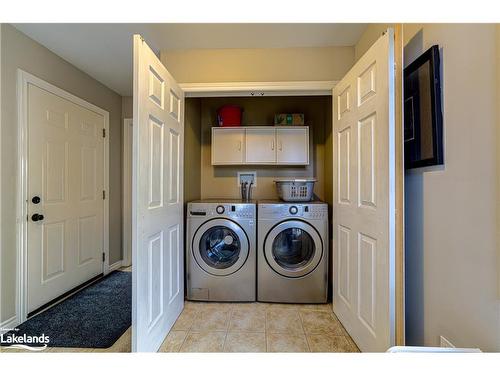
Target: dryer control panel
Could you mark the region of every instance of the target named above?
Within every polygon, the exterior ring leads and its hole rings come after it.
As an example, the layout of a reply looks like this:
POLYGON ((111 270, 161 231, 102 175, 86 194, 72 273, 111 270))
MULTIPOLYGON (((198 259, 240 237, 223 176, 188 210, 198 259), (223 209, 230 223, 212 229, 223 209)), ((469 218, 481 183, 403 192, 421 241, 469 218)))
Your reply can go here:
POLYGON ((326 203, 284 203, 266 203, 258 205, 258 217, 262 219, 274 219, 295 217, 312 220, 319 220, 328 219, 328 207, 326 203))
POLYGON ((227 217, 237 219, 256 219, 256 205, 252 203, 237 203, 227 202, 213 203, 193 202, 188 204, 188 217, 227 217))

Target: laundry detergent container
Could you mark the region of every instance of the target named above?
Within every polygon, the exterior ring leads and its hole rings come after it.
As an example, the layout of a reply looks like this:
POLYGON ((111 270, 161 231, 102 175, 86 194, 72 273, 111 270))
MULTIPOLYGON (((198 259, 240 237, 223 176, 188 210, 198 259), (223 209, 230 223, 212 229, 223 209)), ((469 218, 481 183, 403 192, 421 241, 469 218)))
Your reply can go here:
POLYGON ((227 105, 218 109, 217 114, 217 119, 218 125, 223 127, 228 126, 241 126, 242 114, 243 110, 240 107, 232 105, 227 105))

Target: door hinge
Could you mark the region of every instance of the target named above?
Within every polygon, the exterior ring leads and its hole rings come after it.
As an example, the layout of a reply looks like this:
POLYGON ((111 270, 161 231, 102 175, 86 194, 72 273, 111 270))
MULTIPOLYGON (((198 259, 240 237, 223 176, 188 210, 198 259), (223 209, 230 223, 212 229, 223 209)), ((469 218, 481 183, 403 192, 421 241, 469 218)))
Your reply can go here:
POLYGON ((106 130, 104 127, 102 130, 102 135, 104 139, 106 136, 106 130))
POLYGON ((103 252, 102 255, 102 261, 105 262, 106 256, 105 252, 103 252))
POLYGON ((104 189, 102 192, 102 197, 104 201, 106 198, 106 193, 104 189))

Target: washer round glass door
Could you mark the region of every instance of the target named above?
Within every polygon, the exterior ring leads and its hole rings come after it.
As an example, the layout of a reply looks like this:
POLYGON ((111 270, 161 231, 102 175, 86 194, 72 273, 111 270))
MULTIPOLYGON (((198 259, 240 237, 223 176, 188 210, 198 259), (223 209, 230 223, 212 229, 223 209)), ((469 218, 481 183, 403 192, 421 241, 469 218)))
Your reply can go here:
POLYGON ((296 220, 282 222, 271 229, 266 238, 264 246, 265 255, 268 263, 275 272, 287 277, 301 277, 307 275, 315 269, 321 260, 323 253, 323 245, 320 237, 317 232, 312 226, 305 222, 296 220))
POLYGON ((198 265, 204 270, 212 275, 221 276, 225 276, 234 273, 242 267, 248 257, 249 241, 245 232, 239 225, 232 221, 227 219, 214 219, 206 222, 198 228, 193 239, 192 246, 192 252, 198 265))

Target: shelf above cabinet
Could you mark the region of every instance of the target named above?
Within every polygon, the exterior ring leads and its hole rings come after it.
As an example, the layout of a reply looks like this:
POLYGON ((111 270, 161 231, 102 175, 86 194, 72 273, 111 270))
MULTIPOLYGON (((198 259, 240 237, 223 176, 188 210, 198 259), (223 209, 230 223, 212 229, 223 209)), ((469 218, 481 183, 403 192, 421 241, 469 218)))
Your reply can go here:
POLYGON ((212 127, 212 165, 309 165, 309 126, 279 126, 248 126, 226 127, 212 127))

